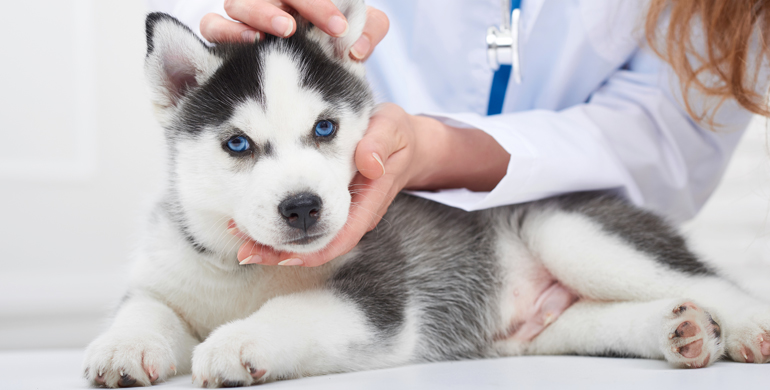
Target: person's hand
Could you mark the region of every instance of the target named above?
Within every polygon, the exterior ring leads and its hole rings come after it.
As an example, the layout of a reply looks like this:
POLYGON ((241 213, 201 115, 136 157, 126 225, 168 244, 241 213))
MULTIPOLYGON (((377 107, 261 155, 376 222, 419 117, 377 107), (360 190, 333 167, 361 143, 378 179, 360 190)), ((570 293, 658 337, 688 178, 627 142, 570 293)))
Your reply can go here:
MULTIPOLYGON (((280 37, 290 37, 296 30, 296 22, 289 12, 293 10, 331 36, 340 37, 348 33, 348 25, 344 16, 330 0, 226 0, 224 4, 225 10, 229 17, 239 22, 234 22, 214 13, 206 14, 201 21, 200 30, 203 37, 212 42, 239 41, 253 42, 259 34, 266 33, 280 37)), ((381 11, 372 7, 367 7, 367 19, 362 35, 351 48, 350 54, 353 59, 363 61, 370 55, 373 49, 385 36, 389 27, 388 17, 381 11)))
POLYGON ((279 253, 268 247, 256 243, 238 231, 236 226, 231 224, 230 229, 231 233, 247 239, 238 252, 238 258, 241 264, 292 265, 317 266, 348 252, 356 245, 365 233, 375 228, 399 191, 411 184, 413 179, 423 177, 426 165, 432 158, 431 153, 427 152, 416 153, 418 133, 415 128, 420 128, 420 136, 427 136, 434 124, 441 125, 433 119, 409 115, 396 105, 388 104, 380 107, 371 119, 368 129, 363 139, 358 143, 355 154, 355 162, 359 171, 350 185, 351 205, 347 222, 331 243, 317 253, 307 254, 279 253))

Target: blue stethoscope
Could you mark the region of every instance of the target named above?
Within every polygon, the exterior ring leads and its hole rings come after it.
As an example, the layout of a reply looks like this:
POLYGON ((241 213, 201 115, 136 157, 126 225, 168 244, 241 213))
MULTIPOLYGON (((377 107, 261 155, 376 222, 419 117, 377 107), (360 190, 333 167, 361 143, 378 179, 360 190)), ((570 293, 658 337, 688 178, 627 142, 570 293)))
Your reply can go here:
POLYGON ((521 83, 520 54, 519 49, 521 0, 501 0, 501 6, 503 23, 501 27, 492 26, 488 28, 486 37, 488 62, 495 72, 493 78, 488 107, 487 115, 501 114, 508 83, 512 72, 517 85, 521 83))

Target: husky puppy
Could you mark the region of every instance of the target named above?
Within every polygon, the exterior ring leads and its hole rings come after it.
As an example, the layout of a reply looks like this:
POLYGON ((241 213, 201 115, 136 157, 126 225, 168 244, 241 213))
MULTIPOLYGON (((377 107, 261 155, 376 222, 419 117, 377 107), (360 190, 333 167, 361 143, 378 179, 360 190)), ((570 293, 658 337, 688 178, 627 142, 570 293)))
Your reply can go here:
POLYGON ((362 1, 340 0, 335 2, 351 23, 348 36, 334 39, 302 20, 291 39, 268 38, 253 44, 227 44, 209 48, 175 18, 157 13, 148 15, 146 70, 158 119, 165 129, 169 151, 170 182, 152 217, 146 239, 130 277, 130 288, 110 327, 87 348, 84 374, 91 383, 110 387, 152 384, 176 374, 192 372, 195 385, 206 387, 250 385, 279 379, 395 366, 419 362, 532 354, 622 355, 666 360, 676 367, 705 367, 725 355, 736 361, 762 363, 770 361, 770 307, 724 279, 689 251, 683 239, 662 220, 612 196, 593 193, 574 194, 526 204, 469 213, 406 195, 397 197, 380 225, 347 254, 317 268, 239 265, 235 254, 242 241, 226 233, 229 219, 256 241, 280 250, 304 253, 321 250, 345 224, 351 202, 348 185, 355 172, 352 156, 375 106, 361 64, 348 59, 348 49, 362 32, 366 12, 362 1))

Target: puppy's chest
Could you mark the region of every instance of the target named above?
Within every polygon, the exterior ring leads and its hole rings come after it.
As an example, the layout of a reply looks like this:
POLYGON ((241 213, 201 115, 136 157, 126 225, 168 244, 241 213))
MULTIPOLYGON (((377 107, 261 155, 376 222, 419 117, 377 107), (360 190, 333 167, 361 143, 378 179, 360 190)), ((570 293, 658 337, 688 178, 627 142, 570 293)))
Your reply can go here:
POLYGON ((248 317, 259 309, 265 302, 275 297, 320 288, 327 282, 331 271, 328 267, 319 267, 313 268, 248 265, 231 272, 201 268, 195 269, 187 269, 166 280, 168 283, 156 284, 152 288, 188 324, 196 335, 203 339, 217 327, 227 322, 248 317))

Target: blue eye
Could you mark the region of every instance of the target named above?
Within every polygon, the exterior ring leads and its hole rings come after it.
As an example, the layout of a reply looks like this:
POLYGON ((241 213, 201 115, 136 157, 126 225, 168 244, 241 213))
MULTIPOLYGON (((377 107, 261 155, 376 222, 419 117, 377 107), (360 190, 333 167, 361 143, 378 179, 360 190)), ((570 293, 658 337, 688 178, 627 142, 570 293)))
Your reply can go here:
POLYGON ((227 142, 227 146, 231 151, 236 152, 242 152, 246 151, 250 148, 250 144, 247 138, 243 136, 237 136, 232 138, 227 142))
POLYGON ((322 120, 317 122, 315 126, 315 135, 321 137, 327 137, 333 134, 335 130, 336 125, 335 127, 334 123, 328 120, 322 120))

